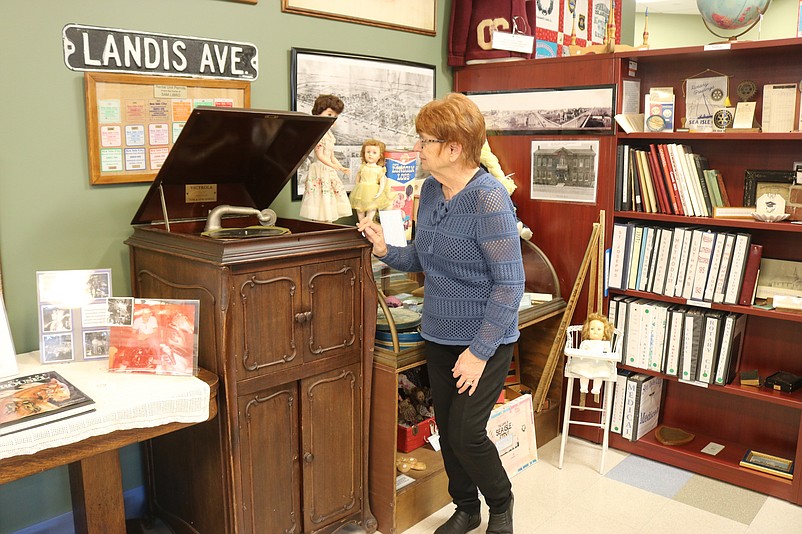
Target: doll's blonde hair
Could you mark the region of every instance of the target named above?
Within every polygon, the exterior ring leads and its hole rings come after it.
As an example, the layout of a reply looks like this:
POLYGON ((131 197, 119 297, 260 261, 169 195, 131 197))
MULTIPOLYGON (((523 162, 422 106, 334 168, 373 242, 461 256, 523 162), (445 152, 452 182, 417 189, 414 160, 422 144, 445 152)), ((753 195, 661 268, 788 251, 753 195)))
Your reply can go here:
POLYGON ((603 339, 607 341, 611 341, 614 328, 607 318, 607 317, 599 313, 590 313, 587 317, 583 325, 582 332, 582 339, 588 339, 589 333, 590 323, 595 320, 603 322, 604 330, 603 339))
POLYGON ((371 146, 375 146, 379 148, 380 154, 379 160, 377 161, 377 165, 381 166, 385 166, 385 157, 386 145, 381 141, 374 139, 368 139, 363 142, 361 150, 361 159, 364 164, 365 160, 365 151, 366 147, 371 146))

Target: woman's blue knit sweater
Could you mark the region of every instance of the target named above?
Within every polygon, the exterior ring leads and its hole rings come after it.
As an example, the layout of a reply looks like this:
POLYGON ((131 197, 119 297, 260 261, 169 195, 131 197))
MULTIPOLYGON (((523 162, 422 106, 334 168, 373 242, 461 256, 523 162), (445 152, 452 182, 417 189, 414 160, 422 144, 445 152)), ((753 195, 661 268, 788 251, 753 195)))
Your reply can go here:
POLYGON ((381 259, 393 268, 408 272, 424 272, 425 278, 421 334, 425 339, 439 344, 468 346, 473 354, 484 360, 490 359, 499 345, 515 342, 519 336, 517 325, 519 304, 523 295, 525 278, 518 232, 512 203, 503 185, 481 168, 464 188, 449 200, 445 200, 440 183, 430 176, 421 187, 415 239, 411 246, 404 247, 388 246, 388 253, 381 259))

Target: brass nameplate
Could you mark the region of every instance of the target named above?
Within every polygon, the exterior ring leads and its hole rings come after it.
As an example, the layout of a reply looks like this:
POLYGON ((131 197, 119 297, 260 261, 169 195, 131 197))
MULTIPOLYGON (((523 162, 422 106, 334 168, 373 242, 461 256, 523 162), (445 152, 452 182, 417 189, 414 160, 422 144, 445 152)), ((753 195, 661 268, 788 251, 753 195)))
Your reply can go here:
POLYGON ((190 184, 185 185, 185 202, 188 203, 211 202, 217 202, 217 184, 198 184, 196 185, 190 184))

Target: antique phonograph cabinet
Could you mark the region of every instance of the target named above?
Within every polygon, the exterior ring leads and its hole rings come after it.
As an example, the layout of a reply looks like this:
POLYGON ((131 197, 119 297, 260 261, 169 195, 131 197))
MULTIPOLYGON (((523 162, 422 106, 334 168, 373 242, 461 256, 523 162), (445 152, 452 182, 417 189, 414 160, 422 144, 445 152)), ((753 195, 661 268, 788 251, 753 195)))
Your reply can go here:
POLYGON ((200 300, 199 365, 220 376, 219 415, 214 420, 150 441, 148 455, 150 502, 155 512, 177 532, 222 533, 331 533, 349 523, 361 524, 369 533, 377 529, 367 499, 367 473, 370 382, 377 305, 368 243, 354 227, 270 217, 266 209, 334 120, 289 112, 202 108, 195 109, 133 219, 134 233, 128 240, 134 296, 200 300), (212 234, 223 234, 223 238, 203 236, 208 217, 212 234))

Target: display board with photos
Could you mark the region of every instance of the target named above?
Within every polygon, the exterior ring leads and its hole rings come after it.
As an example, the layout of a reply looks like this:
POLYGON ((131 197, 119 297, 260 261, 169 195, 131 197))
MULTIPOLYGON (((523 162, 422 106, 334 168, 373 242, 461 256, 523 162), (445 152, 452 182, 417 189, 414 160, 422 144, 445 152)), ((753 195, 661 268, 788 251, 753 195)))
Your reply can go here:
POLYGON ((112 281, 110 269, 86 270, 37 271, 37 282, 40 348, 40 358, 43 363, 58 363, 97 359, 108 357, 109 325, 108 299, 112 294, 112 281))
POLYGON ((103 184, 148 182, 154 179, 193 109, 200 106, 248 108, 250 104, 250 82, 246 80, 222 80, 85 72, 85 83, 90 184, 103 184))

